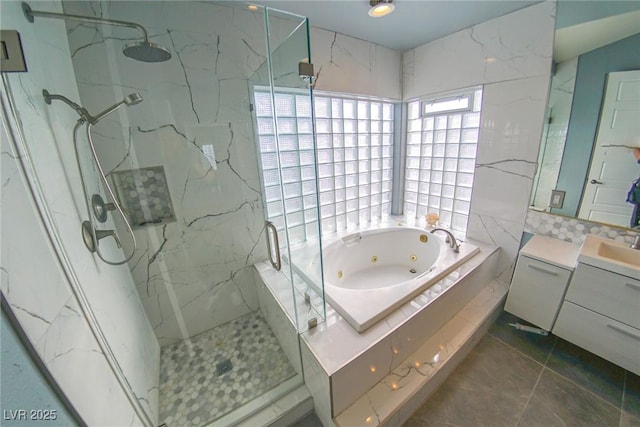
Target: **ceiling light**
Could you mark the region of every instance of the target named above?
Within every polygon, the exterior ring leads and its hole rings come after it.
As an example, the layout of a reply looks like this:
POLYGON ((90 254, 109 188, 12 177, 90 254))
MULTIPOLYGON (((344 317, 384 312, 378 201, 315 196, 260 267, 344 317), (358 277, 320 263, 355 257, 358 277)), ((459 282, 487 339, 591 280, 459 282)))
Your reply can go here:
POLYGON ((370 0, 369 3, 371 6, 368 13, 370 17, 382 17, 387 15, 391 13, 394 9, 392 2, 394 0, 370 0))
POLYGON ((251 4, 246 7, 251 11, 256 11, 260 8, 257 5, 251 4))

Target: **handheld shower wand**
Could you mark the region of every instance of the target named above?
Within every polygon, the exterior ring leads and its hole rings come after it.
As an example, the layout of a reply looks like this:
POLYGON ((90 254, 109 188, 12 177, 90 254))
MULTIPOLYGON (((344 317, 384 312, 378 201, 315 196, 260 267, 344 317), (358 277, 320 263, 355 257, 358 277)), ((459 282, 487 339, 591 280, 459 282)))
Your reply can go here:
POLYGON ((83 221, 81 229, 84 242, 90 252, 95 252, 101 260, 110 265, 120 265, 129 261, 135 253, 137 246, 135 236, 130 223, 112 189, 96 153, 91 134, 91 126, 97 123, 103 118, 115 111, 123 105, 130 106, 142 102, 142 96, 138 93, 129 94, 121 101, 107 108, 98 114, 93 116, 83 107, 62 95, 51 94, 45 89, 43 95, 45 102, 50 105, 53 100, 59 100, 71 107, 80 117, 75 126, 73 132, 74 146, 76 153, 76 159, 79 171, 83 191, 85 195, 85 202, 89 218, 93 218, 90 205, 78 151, 78 145, 77 132, 82 125, 86 125, 86 133, 91 153, 102 181, 109 196, 113 201, 113 210, 117 210, 124 222, 133 242, 133 248, 130 255, 121 261, 115 262, 105 259, 100 251, 99 242, 102 238, 112 237, 120 248, 120 241, 114 230, 96 230, 92 221, 83 221))
POLYGON ((90 124, 96 124, 100 120, 113 112, 123 105, 129 106, 138 104, 143 101, 142 96, 138 93, 133 93, 126 96, 123 100, 119 102, 99 113, 90 120, 90 124))

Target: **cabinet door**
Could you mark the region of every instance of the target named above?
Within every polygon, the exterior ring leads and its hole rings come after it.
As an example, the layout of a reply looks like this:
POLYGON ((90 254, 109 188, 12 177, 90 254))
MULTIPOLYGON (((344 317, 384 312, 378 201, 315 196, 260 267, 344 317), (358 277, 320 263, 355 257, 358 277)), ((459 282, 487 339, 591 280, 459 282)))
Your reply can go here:
POLYGON ((553 333, 636 374, 640 376, 640 330, 619 322, 567 301, 565 301, 553 329, 553 333))
POLYGON ((547 331, 551 330, 563 299, 571 271, 524 256, 520 254, 505 306, 505 310, 547 331))
POLYGON ((566 295, 566 299, 579 305, 636 328, 640 329, 640 281, 632 278, 612 273, 580 262, 572 279, 566 295))

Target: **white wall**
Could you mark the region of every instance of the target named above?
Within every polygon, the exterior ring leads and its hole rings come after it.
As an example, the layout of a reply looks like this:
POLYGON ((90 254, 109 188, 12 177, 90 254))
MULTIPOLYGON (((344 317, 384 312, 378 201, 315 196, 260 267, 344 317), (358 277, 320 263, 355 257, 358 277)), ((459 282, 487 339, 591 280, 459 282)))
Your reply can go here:
POLYGON ((466 233, 469 237, 498 245, 502 250, 499 268, 501 280, 510 281, 525 221, 542 128, 550 78, 555 17, 555 2, 546 1, 472 27, 403 53, 403 99, 408 99, 480 84, 484 85, 483 108, 469 223, 466 233))
MULTIPOLYGON (((20 2, 2 2, 2 27, 20 31, 29 72, 4 75, 16 103, 20 125, 12 122, 12 131, 22 130, 52 222, 62 248, 74 268, 66 271, 53 249, 21 172, 19 158, 6 134, 2 133, 2 255, 1 260, 2 292, 43 361, 88 425, 141 424, 107 360, 105 352, 112 352, 124 377, 153 423, 157 423, 159 348, 126 267, 107 266, 87 251, 81 238, 80 225, 86 216, 72 142, 72 129, 78 117, 70 108, 45 105, 42 95, 43 88, 79 99, 70 57, 64 23, 56 20, 37 19, 35 24, 28 23, 22 14, 20 2), (72 288, 72 283, 79 283, 109 345, 107 350, 99 346, 72 288)), ((59 2, 31 3, 33 8, 61 11, 59 2)), ((8 95, 3 88, 2 99, 5 104, 8 95)), ((122 256, 115 250, 108 255, 122 256)))

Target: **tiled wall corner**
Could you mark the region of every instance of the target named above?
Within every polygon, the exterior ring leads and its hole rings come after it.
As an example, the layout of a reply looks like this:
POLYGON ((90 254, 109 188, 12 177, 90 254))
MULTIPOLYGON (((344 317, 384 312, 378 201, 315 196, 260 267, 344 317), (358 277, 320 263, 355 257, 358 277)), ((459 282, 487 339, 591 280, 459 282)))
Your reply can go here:
POLYGON ((555 23, 555 2, 545 1, 480 24, 404 53, 403 98, 407 99, 480 84, 484 84, 482 119, 467 236, 503 247, 498 277, 505 282, 510 280, 524 224, 538 152, 550 77, 552 46, 555 23))

